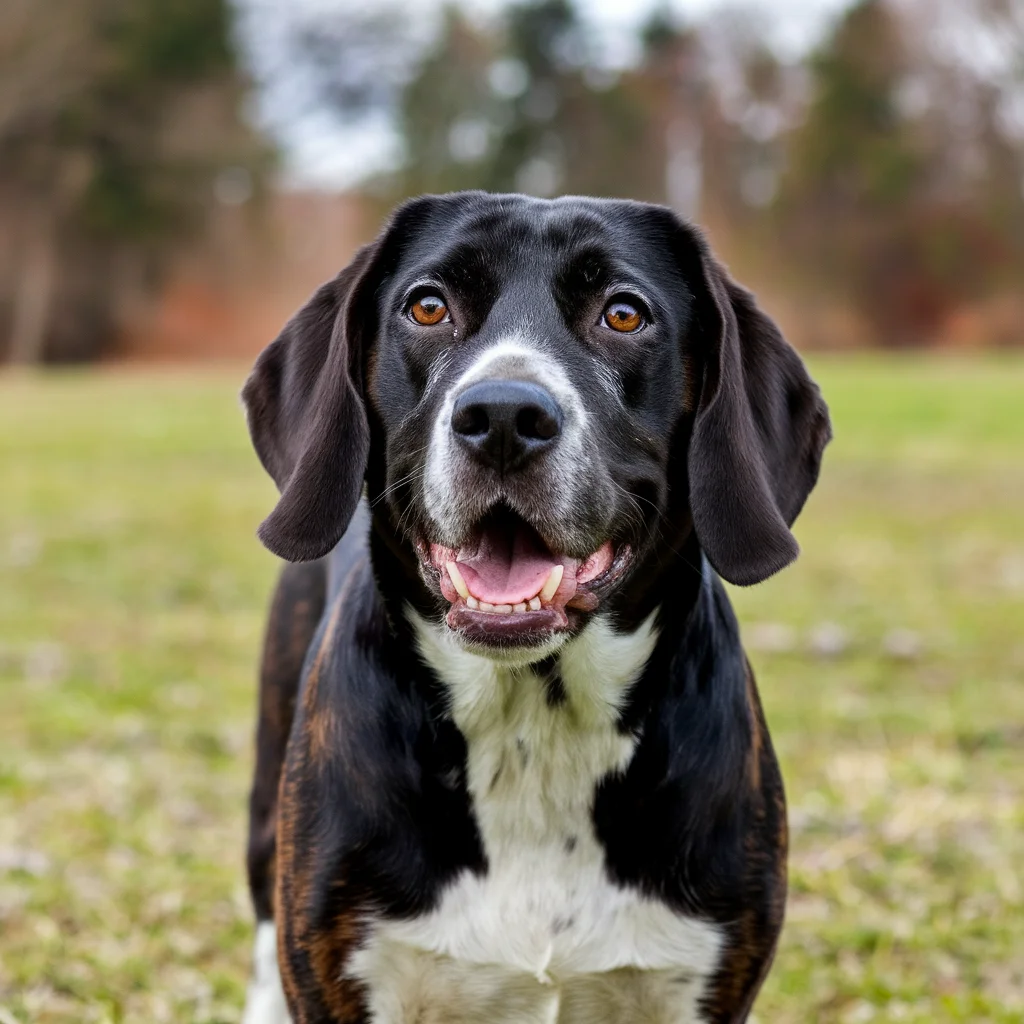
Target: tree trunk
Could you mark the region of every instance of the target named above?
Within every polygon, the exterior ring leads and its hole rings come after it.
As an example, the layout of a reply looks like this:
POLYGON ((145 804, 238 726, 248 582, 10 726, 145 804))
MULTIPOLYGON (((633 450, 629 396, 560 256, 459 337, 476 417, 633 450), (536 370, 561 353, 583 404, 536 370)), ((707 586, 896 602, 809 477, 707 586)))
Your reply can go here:
POLYGON ((18 365, 33 365, 44 362, 54 288, 55 266, 54 222, 51 217, 45 216, 37 221, 30 231, 22 268, 18 278, 14 297, 10 345, 8 354, 10 363, 18 365))

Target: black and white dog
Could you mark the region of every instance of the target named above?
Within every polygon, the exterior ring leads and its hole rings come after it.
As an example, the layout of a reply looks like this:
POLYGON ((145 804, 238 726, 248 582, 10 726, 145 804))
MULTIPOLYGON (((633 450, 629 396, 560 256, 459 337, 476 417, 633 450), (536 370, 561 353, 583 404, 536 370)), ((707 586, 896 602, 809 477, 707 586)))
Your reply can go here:
POLYGON ((288 562, 274 600, 264 657, 249 853, 250 878, 259 924, 246 1024, 670 1024, 744 1021, 769 967, 782 924, 786 887, 786 819, 782 782, 731 606, 719 579, 752 585, 788 565, 799 550, 789 528, 815 483, 831 425, 818 389, 776 327, 713 258, 701 235, 664 208, 625 201, 467 193, 414 199, 399 208, 379 238, 311 299, 260 357, 243 392, 255 448, 282 495, 259 535, 288 562))

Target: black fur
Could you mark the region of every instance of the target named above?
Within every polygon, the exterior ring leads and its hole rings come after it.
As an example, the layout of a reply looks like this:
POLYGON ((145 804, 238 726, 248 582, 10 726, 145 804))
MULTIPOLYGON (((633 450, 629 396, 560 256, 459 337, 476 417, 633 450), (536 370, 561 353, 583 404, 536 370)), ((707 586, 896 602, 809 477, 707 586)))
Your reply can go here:
MULTIPOLYGON (((658 608, 659 641, 623 710, 619 727, 639 740, 627 772, 604 780, 594 797, 593 819, 611 877, 685 912, 722 922, 732 939, 706 1006, 709 1021, 743 1021, 772 958, 784 905, 786 832, 782 784, 730 603, 714 571, 736 584, 755 583, 788 564, 798 552, 789 528, 814 485, 831 428, 820 393, 778 330, 714 260, 700 234, 663 208, 622 201, 569 199, 552 202, 468 193, 415 200, 401 208, 378 240, 310 301, 261 357, 244 391, 256 450, 283 493, 260 532, 265 544, 290 560, 317 559, 324 612, 300 675, 294 654, 263 679, 273 707, 295 708, 279 794, 280 742, 260 745, 253 825, 260 853, 252 881, 259 915, 268 916, 266 822, 275 819, 282 973, 295 1023, 366 1021, 364 995, 343 974, 366 913, 411 917, 434 907, 444 886, 462 870, 488 870, 466 784, 466 742, 446 712, 446 689, 419 657, 404 606, 440 623, 446 604, 423 561, 423 544, 437 541, 422 486, 426 444, 445 388, 490 345, 525 325, 565 369, 585 405, 600 455, 593 465, 581 466, 568 522, 544 504, 545 466, 527 466, 497 483, 489 470, 467 466, 460 513, 479 518, 495 500, 529 519, 553 549, 582 558, 610 537, 629 565, 594 594, 619 630, 631 630, 658 608), (595 327, 610 290, 627 286, 644 300, 650 326, 633 338, 595 327), (405 316, 409 298, 424 281, 443 289, 453 322, 424 330, 405 316)), ((274 608, 268 651, 309 595, 286 586, 274 608)), ((556 654, 536 663, 552 708, 567 700, 556 654)), ((570 609, 569 631, 584 629, 593 609, 570 609)))

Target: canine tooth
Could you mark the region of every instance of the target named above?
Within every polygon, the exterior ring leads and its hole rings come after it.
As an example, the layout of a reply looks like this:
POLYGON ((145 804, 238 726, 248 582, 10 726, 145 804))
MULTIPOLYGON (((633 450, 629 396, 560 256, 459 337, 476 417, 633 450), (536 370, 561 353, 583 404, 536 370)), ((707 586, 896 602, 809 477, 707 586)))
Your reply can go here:
POLYGON ((510 604, 500 604, 495 606, 494 607, 494 612, 502 614, 511 614, 513 609, 510 604))
POLYGON ((541 601, 539 597, 533 597, 528 603, 529 610, 536 611, 540 610, 542 605, 541 601))
POLYGON ((538 596, 543 601, 550 601, 558 588, 561 582, 564 571, 564 567, 560 564, 553 567, 548 578, 538 596))
POLYGON ((486 612, 495 612, 495 606, 487 602, 479 601, 479 610, 486 612))
POLYGON ((458 593, 464 600, 470 598, 470 592, 455 562, 451 561, 446 563, 447 570, 452 583, 458 593))
POLYGON ((527 605, 524 601, 513 606, 513 611, 517 613, 524 613, 527 609, 527 605))
POLYGON ((467 606, 472 609, 479 609, 480 605, 479 601, 470 594, 469 596, 465 598, 467 606))

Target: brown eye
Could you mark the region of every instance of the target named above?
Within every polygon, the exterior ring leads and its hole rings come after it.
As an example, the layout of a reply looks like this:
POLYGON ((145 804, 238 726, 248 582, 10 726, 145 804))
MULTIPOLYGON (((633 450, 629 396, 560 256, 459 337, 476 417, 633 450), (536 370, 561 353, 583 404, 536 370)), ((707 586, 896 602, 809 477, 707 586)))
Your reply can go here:
POLYGON ((606 308, 603 314, 604 323, 613 330, 623 333, 633 333, 645 324, 643 316, 636 306, 626 301, 613 301, 606 308))
POLYGON ((417 323, 424 326, 431 326, 439 323, 447 317, 448 311, 444 301, 436 295, 427 295, 418 299, 411 307, 409 312, 413 320, 417 323))

